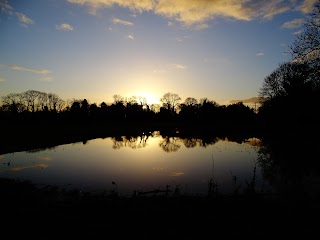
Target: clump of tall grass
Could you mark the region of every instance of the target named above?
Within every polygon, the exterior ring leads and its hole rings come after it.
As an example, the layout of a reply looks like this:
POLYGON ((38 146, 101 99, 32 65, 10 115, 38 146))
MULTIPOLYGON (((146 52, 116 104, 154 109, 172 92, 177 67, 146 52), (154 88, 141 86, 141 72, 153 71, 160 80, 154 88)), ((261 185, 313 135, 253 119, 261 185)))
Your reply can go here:
POLYGON ((241 189, 241 184, 238 184, 237 181, 237 176, 233 175, 232 171, 230 169, 231 178, 232 176, 233 190, 233 195, 238 195, 239 193, 240 187, 241 189))
MULTIPOLYGON (((249 180, 245 179, 245 183, 246 185, 244 189, 243 188, 243 193, 246 195, 252 195, 256 194, 256 188, 257 182, 256 184, 257 179, 256 172, 256 163, 253 169, 253 173, 252 177, 249 180)), ((235 196, 240 194, 241 184, 237 183, 237 177, 234 175, 233 174, 231 170, 230 171, 232 177, 233 187, 233 195, 235 195, 235 196)))
POLYGON ((214 159, 212 155, 212 177, 209 179, 208 184, 208 197, 217 197, 219 192, 218 187, 218 185, 214 178, 214 159))
POLYGON ((245 180, 246 184, 246 188, 244 189, 244 193, 248 195, 254 195, 256 192, 256 178, 257 180, 256 173, 256 163, 253 169, 253 175, 249 181, 247 180, 245 180))
POLYGON ((212 176, 208 182, 208 197, 217 197, 219 193, 218 186, 218 185, 214 180, 212 176))

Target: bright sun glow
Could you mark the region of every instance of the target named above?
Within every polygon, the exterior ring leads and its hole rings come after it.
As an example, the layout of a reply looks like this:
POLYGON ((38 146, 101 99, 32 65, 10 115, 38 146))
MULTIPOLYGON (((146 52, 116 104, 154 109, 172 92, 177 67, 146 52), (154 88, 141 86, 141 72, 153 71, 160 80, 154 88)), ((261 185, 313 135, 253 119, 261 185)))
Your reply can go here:
POLYGON ((147 104, 159 104, 159 99, 155 96, 149 93, 145 93, 141 94, 141 96, 146 98, 147 102, 147 104))
POLYGON ((139 92, 134 96, 138 96, 146 98, 147 104, 160 104, 160 100, 159 102, 160 97, 158 97, 155 95, 154 95, 150 92, 145 91, 143 92, 139 92))

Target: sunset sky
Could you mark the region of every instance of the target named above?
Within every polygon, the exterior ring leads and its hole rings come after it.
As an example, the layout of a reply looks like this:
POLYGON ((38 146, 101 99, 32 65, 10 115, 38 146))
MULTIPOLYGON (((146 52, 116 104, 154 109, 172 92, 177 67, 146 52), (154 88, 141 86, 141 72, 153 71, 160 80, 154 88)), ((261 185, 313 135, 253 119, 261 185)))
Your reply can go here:
POLYGON ((221 104, 230 104, 232 100, 243 101, 257 96, 264 79, 283 62, 290 60, 289 48, 301 30, 305 14, 310 13, 316 0, 270 0, 266 1, 248 0, 23 0, 0 0, 0 97, 10 93, 18 93, 30 90, 36 90, 48 93, 55 93, 64 100, 85 98, 91 103, 112 102, 115 94, 125 97, 140 96, 147 98, 148 103, 157 102, 166 92, 177 93, 183 101, 189 96, 198 99, 207 98, 221 104))

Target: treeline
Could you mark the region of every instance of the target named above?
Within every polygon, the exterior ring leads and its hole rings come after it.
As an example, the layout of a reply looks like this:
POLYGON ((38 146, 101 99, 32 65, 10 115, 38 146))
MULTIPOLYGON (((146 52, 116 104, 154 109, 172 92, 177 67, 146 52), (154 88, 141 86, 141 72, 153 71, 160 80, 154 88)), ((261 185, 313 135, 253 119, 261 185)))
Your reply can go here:
POLYGON ((50 123, 57 122, 62 123, 66 122, 73 123, 95 123, 99 122, 108 123, 158 123, 166 123, 170 122, 181 123, 191 123, 195 124, 206 123, 222 125, 231 124, 253 124, 256 119, 256 113, 253 108, 246 106, 241 102, 229 105, 220 105, 213 101, 206 98, 198 100, 194 98, 188 97, 184 102, 180 103, 181 99, 178 94, 167 92, 160 100, 162 104, 156 105, 155 104, 149 105, 143 97, 138 97, 124 98, 119 95, 114 95, 114 102, 109 104, 103 102, 99 104, 91 103, 86 99, 67 101, 62 100, 57 94, 51 93, 47 93, 34 90, 30 90, 20 93, 11 93, 1 98, 2 102, 0 109, 1 121, 9 123, 36 123, 34 122, 42 123, 46 122, 50 123))

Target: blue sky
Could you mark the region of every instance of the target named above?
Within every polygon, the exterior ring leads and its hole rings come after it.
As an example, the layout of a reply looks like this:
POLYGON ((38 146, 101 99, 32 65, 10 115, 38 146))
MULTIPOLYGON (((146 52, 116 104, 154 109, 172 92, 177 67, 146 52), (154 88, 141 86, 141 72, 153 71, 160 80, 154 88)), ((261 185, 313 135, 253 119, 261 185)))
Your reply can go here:
POLYGON ((115 94, 125 97, 139 96, 146 97, 148 103, 157 102, 167 92, 177 93, 183 101, 189 96, 198 99, 207 98, 221 104, 231 104, 235 100, 249 103, 251 98, 256 97, 265 77, 277 68, 280 63, 290 60, 289 48, 301 30, 305 15, 312 11, 313 5, 318 0, 276 0, 262 1, 240 0, 143 0, 137 1, 129 0, 0 0, 0 96, 32 90, 55 93, 64 100, 85 98, 91 103, 112 102, 115 94))

